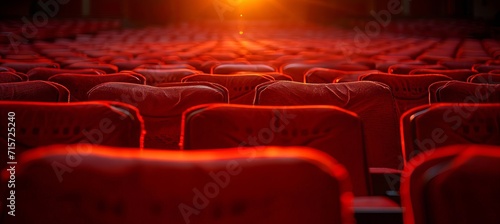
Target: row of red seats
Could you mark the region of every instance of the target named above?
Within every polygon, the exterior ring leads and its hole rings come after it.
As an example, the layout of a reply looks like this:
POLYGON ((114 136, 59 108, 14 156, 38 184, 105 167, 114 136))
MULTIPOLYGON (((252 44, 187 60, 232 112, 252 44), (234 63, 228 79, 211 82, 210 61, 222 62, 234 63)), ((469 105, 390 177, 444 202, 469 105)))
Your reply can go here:
MULTIPOLYGON (((362 199, 353 198, 348 174, 343 166, 324 153, 309 148, 293 147, 252 147, 244 155, 239 148, 220 150, 177 151, 141 151, 130 148, 114 148, 81 144, 66 146, 57 145, 38 149, 24 154, 16 170, 16 217, 7 215, 8 210, 3 212, 2 222, 41 223, 71 223, 83 221, 93 223, 137 223, 141 222, 204 223, 335 223, 350 224, 363 219, 360 215, 362 199), (55 216, 54 209, 59 209, 55 216)), ((424 158, 411 160, 412 165, 404 171, 401 190, 404 209, 404 224, 441 223, 478 223, 491 224, 498 223, 498 197, 500 162, 499 147, 472 145, 457 145, 438 149, 424 158)), ((391 212, 391 208, 381 205, 386 214, 391 212)), ((375 218, 367 223, 378 222, 375 218)))

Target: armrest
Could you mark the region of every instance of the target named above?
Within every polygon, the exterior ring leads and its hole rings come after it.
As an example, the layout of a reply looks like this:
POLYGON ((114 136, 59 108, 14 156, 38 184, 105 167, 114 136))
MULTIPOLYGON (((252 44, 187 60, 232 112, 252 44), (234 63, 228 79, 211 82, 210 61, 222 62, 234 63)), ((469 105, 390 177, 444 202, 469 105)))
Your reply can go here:
POLYGON ((402 171, 400 170, 388 168, 370 168, 369 170, 372 183, 372 191, 373 195, 378 196, 386 196, 399 203, 399 196, 400 180, 402 171))
POLYGON ((385 197, 373 196, 367 197, 355 197, 353 201, 353 208, 355 215, 356 220, 358 224, 377 224, 381 223, 388 224, 403 224, 403 215, 402 217, 403 209, 399 205, 390 199, 385 197))

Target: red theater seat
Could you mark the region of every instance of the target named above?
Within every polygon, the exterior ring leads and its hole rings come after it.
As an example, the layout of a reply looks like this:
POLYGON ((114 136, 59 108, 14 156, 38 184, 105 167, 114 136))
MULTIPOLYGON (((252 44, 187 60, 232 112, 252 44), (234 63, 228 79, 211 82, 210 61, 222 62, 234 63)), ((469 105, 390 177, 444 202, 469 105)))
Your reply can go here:
POLYGON ((263 84, 257 88, 255 100, 256 105, 280 106, 291 105, 330 105, 337 106, 355 113, 359 116, 363 123, 364 131, 364 139, 366 148, 369 167, 384 167, 397 169, 402 168, 402 164, 399 158, 401 155, 401 149, 398 128, 398 115, 396 106, 389 87, 379 83, 373 82, 352 82, 332 84, 308 84, 282 81, 267 85, 263 84))
POLYGON ((71 97, 70 102, 87 101, 87 92, 91 89, 99 84, 109 82, 122 82, 140 84, 144 84, 140 79, 132 75, 124 73, 118 73, 120 74, 96 75, 67 74, 61 74, 55 75, 49 78, 49 81, 58 83, 66 87, 70 91, 71 97))
POLYGON ((69 91, 63 86, 59 84, 51 82, 43 81, 30 81, 26 82, 4 83, 0 84, 0 101, 24 101, 47 102, 69 102, 69 91))
POLYGON ((336 83, 347 82, 358 81, 359 77, 366 74, 379 73, 379 70, 350 71, 344 71, 332 69, 319 68, 315 68, 310 70, 304 75, 304 79, 306 83, 336 83))
POLYGON ((210 103, 228 103, 227 92, 223 92, 219 89, 210 87, 207 85, 192 83, 190 86, 184 85, 165 87, 155 87, 143 85, 126 83, 104 83, 95 87, 88 92, 88 100, 97 100, 118 101, 129 104, 138 108, 144 120, 146 133, 144 143, 145 148, 170 149, 178 149, 182 114, 185 110, 193 106, 210 103))
POLYGON ((67 73, 76 74, 89 74, 100 75, 105 74, 105 72, 100 70, 94 69, 67 69, 45 68, 35 68, 33 69, 32 69, 26 74, 29 78, 29 80, 48 80, 51 76, 64 73, 69 74, 67 73))
POLYGON ((347 173, 343 167, 324 153, 307 148, 297 147, 256 147, 247 149, 255 152, 251 154, 243 154, 237 149, 198 151, 145 151, 97 146, 75 145, 77 146, 54 146, 37 149, 24 155, 16 169, 16 218, 4 213, 2 223, 33 223, 120 223, 124 224, 141 223, 199 223, 212 224, 247 223, 328 224, 332 223, 347 224, 355 224, 352 208, 353 200, 347 173), (54 173, 54 164, 70 169, 54 173), (73 163, 67 158, 81 158, 77 163, 73 163))
POLYGON ((268 65, 260 64, 244 64, 246 65, 238 64, 222 64, 214 67, 211 73, 214 74, 232 74, 240 72, 254 72, 263 73, 270 72, 274 72, 277 70, 272 67, 268 65))
POLYGON ((500 145, 500 129, 499 125, 500 111, 500 104, 461 104, 441 103, 418 107, 408 111, 401 116, 401 130, 403 147, 403 151, 406 161, 421 154, 425 155, 437 148, 455 144, 475 144, 500 145))
POLYGON ((417 69, 428 69, 439 70, 443 70, 448 69, 444 66, 440 65, 422 65, 402 64, 397 64, 389 67, 388 72, 388 73, 393 74, 410 74, 411 71, 417 69))
POLYGON ((202 81, 216 83, 221 85, 227 88, 229 92, 230 100, 230 104, 253 104, 253 100, 255 95, 255 87, 262 83, 274 81, 271 77, 259 75, 251 74, 245 74, 223 75, 199 75, 195 75, 189 76, 183 79, 182 78, 182 82, 193 82, 202 81))
POLYGON ((65 67, 67 69, 96 69, 101 70, 107 73, 116 73, 118 72, 118 68, 116 65, 108 64, 94 63, 84 62, 81 62, 77 63, 71 64, 65 67))
POLYGON ((241 147, 240 152, 246 155, 252 155, 252 150, 245 148, 263 145, 296 146, 306 146, 318 149, 327 153, 344 165, 352 178, 354 195, 368 195, 371 188, 367 173, 368 171, 363 143, 363 134, 361 121, 354 113, 332 106, 300 106, 288 107, 211 104, 191 108, 184 113, 182 130, 181 149, 187 150, 241 147))
POLYGON ((498 212, 500 205, 498 199, 500 195, 497 189, 500 188, 500 154, 499 147, 479 145, 456 145, 442 148, 426 157, 411 160, 412 166, 407 168, 403 174, 401 193, 403 205, 406 209, 404 213, 404 223, 413 224, 440 223, 446 224, 463 223, 479 223, 492 224, 500 222, 498 212))
POLYGON ((470 77, 469 78, 467 81, 473 83, 483 83, 496 84, 500 84, 500 74, 493 74, 485 73, 481 73, 470 77))
POLYGON ((42 67, 49 68, 58 68, 60 67, 59 64, 50 62, 16 62, 12 61, 14 62, 6 62, 2 64, 2 66, 14 69, 17 72, 27 73, 30 70, 34 68, 42 67))
POLYGON ((454 81, 444 83, 431 94, 435 95, 436 102, 463 103, 500 103, 500 84, 482 84, 462 82, 454 81))
POLYGON ((24 81, 23 78, 14 72, 0 72, 0 83, 7 83, 16 82, 20 82, 24 81))
POLYGON ((491 71, 498 70, 500 70, 500 65, 488 65, 478 64, 473 67, 473 70, 478 72, 479 73, 487 73, 491 71))
POLYGON ((398 107, 399 113, 401 114, 410 109, 418 106, 428 104, 429 102, 429 94, 428 89, 431 84, 439 81, 443 81, 452 80, 448 76, 434 74, 428 75, 406 75, 384 74, 370 74, 365 76, 360 77, 360 80, 373 81, 383 83, 389 86, 396 102, 398 107))
POLYGON ((137 68, 139 69, 134 69, 134 71, 141 74, 146 77, 146 84, 149 85, 154 86, 158 85, 162 83, 175 82, 180 82, 183 78, 200 73, 199 71, 188 69, 149 69, 137 68))
MULTIPOLYGON (((75 103, 68 104, 54 103, 10 102, 0 102, 0 112, 6 115, 10 112, 15 113, 16 143, 15 153, 17 157, 23 152, 36 147, 54 144, 67 144, 86 143, 102 145, 125 147, 142 147, 143 131, 143 123, 142 118, 134 107, 121 103, 97 102, 75 103)), ((0 140, 0 144, 7 145, 8 139, 7 128, 0 130, 1 135, 0 140)), ((0 122, 2 126, 7 127, 8 120, 3 118, 0 122)), ((6 164, 7 157, 2 157, 2 164, 6 164)))
POLYGON ((229 94, 227 88, 221 85, 216 83, 207 82, 203 82, 199 81, 201 82, 186 82, 184 83, 180 82, 176 82, 162 83, 156 86, 159 87, 176 87, 183 86, 181 87, 194 86, 206 86, 213 89, 217 89, 224 97, 224 102, 228 103, 229 101, 229 94))
POLYGON ((409 73, 410 75, 427 74, 439 74, 447 76, 453 79, 454 80, 463 81, 467 81, 468 78, 473 75, 477 74, 477 72, 475 72, 469 69, 461 69, 445 70, 425 69, 414 69, 409 73))

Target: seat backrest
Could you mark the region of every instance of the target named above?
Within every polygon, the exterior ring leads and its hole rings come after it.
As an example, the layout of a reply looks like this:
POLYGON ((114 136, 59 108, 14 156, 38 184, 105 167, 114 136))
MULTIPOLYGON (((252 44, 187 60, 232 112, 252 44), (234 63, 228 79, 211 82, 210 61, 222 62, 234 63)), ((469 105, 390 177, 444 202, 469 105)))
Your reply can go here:
POLYGON ((463 152, 453 160, 451 164, 440 172, 433 175, 429 175, 425 188, 424 198, 426 199, 426 206, 429 214, 428 219, 438 223, 448 224, 461 223, 478 223, 493 224, 500 223, 500 216, 498 212, 500 209, 500 202, 496 199, 500 198, 500 164, 500 147, 495 147, 475 146, 463 152))
POLYGON ((482 73, 474 75, 470 77, 469 77, 467 81, 473 83, 485 83, 496 84, 500 84, 500 74, 493 74, 485 73, 482 73))
POLYGON ((78 69, 74 70, 70 69, 45 68, 35 68, 30 70, 27 74, 29 78, 29 80, 48 80, 51 76, 59 74, 67 73, 78 74, 89 74, 100 75, 105 74, 105 72, 100 70, 94 69, 78 69))
POLYGON ((240 72, 274 72, 277 70, 276 69, 268 65, 262 64, 221 64, 212 68, 212 70, 211 74, 234 74, 240 72))
POLYGON ((397 65, 393 65, 388 68, 388 73, 393 74, 410 74, 411 71, 415 69, 426 69, 443 70, 447 69, 447 67, 440 65, 426 65, 406 64, 395 64, 397 65))
POLYGON ((500 220, 497 214, 500 205, 496 199, 500 196, 497 190, 500 186, 499 177, 500 171, 498 167, 500 155, 498 146, 470 145, 454 145, 440 148, 434 151, 428 151, 426 155, 411 160, 402 175, 401 196, 402 205, 405 209, 404 216, 404 223, 413 224, 440 223, 496 223, 500 220))
POLYGON ((179 144, 182 112, 191 107, 202 104, 215 103, 228 103, 227 95, 219 89, 205 85, 193 83, 190 86, 184 85, 165 87, 155 87, 144 85, 125 83, 110 82, 101 84, 95 87, 88 92, 88 100, 94 100, 117 101, 129 104, 138 108, 144 120, 146 133, 144 143, 145 148, 170 149, 179 149, 179 144))
POLYGON ((85 62, 79 62, 77 63, 71 64, 65 67, 65 68, 70 69, 96 69, 101 70, 109 74, 113 73, 117 73, 119 70, 117 66, 110 64, 93 63, 85 62))
MULTIPOLYGON (((129 147, 142 147, 143 135, 143 123, 142 118, 136 108, 128 105, 116 102, 92 102, 65 104, 57 103, 11 102, 4 101, 0 103, 0 112, 7 115, 10 112, 15 113, 16 143, 16 154, 17 154, 36 147, 54 144, 63 144, 86 143, 114 146, 129 147)), ((8 139, 7 128, 0 131, 3 135, 0 139, 1 144, 7 145, 8 139)), ((0 124, 7 127, 8 119, 3 119, 0 124)))
POLYGON ((51 82, 45 81, 28 81, 26 82, 0 83, 0 100, 5 101, 24 101, 47 102, 69 102, 69 90, 59 84, 51 82))
POLYGON ((191 108, 184 113, 183 120, 181 143, 181 149, 187 150, 196 149, 226 148, 241 147, 242 153, 246 153, 245 147, 264 145, 293 146, 306 146, 318 149, 327 153, 345 166, 353 180, 353 192, 357 195, 367 195, 370 188, 367 174, 368 170, 366 163, 361 123, 360 119, 355 114, 333 106, 299 106, 291 107, 257 106, 212 104, 191 108))
POLYGON ((16 217, 5 214, 2 223, 58 223, 107 223, 112 224, 151 223, 203 223, 207 224, 260 223, 266 224, 279 223, 300 224, 305 223, 328 224, 332 223, 347 224, 355 223, 352 211, 352 197, 348 175, 343 167, 327 155, 309 148, 295 147, 282 148, 278 147, 266 147, 252 148, 254 154, 243 154, 237 149, 222 150, 172 151, 160 151, 112 148, 91 145, 89 154, 82 155, 77 152, 87 152, 90 146, 63 146, 57 145, 36 150, 25 154, 16 168, 16 217), (54 164, 70 168, 71 172, 54 173, 54 164), (67 158, 82 158, 78 164, 68 163, 67 158))
POLYGON ((403 153, 407 161, 421 153, 441 147, 456 144, 473 144, 500 145, 500 104, 479 104, 475 103, 467 104, 439 103, 435 104, 418 107, 408 111, 401 116, 401 130, 403 149, 403 153))
POLYGON ((274 81, 271 77, 253 74, 236 74, 234 75, 197 75, 189 76, 183 79, 182 78, 182 82, 195 82, 202 81, 216 83, 221 85, 227 88, 229 92, 230 102, 232 104, 253 104, 255 93, 255 87, 260 84, 267 82, 274 81))
POLYGON ((147 85, 156 86, 162 83, 175 82, 179 82, 184 78, 195 74, 199 74, 201 72, 199 71, 188 69, 151 69, 139 68, 134 70, 134 71, 143 75, 146 77, 146 83, 147 85))
POLYGON ((410 109, 418 106, 428 104, 429 102, 429 94, 428 89, 431 84, 440 81, 446 81, 452 79, 448 77, 443 75, 434 74, 428 75, 405 75, 383 74, 371 74, 361 77, 360 80, 374 81, 383 83, 387 85, 391 88, 392 93, 397 104, 400 114, 401 114, 410 109))
POLYGON ((14 72, 0 72, 0 83, 7 83, 16 82, 20 82, 24 81, 22 77, 21 77, 17 74, 14 72))
POLYGON ((425 180, 425 175, 432 171, 436 170, 436 172, 445 167, 460 153, 470 147, 470 145, 457 145, 453 146, 444 147, 440 150, 430 151, 426 154, 420 154, 418 158, 414 158, 407 163, 403 172, 401 175, 401 183, 400 192, 402 205, 405 209, 404 216, 404 223, 413 224, 422 224, 426 223, 426 211, 427 209, 424 204, 424 193, 426 178, 425 180))
POLYGON ((260 85, 257 89, 255 100, 255 105, 330 105, 337 106, 355 113, 359 116, 363 123, 364 129, 364 137, 366 148, 369 167, 402 168, 401 158, 401 149, 398 128, 398 119, 399 117, 395 103, 388 86, 380 83, 364 81, 328 84, 310 84, 294 82, 282 82, 260 85))
POLYGON ((25 73, 29 72, 31 69, 40 67, 51 68, 60 68, 59 64, 50 62, 7 62, 2 64, 2 66, 3 66, 14 69, 15 71, 25 73))
POLYGON ((319 68, 315 68, 310 70, 304 75, 304 79, 306 83, 338 83, 343 82, 358 81, 359 77, 366 74, 375 73, 379 73, 379 71, 377 70, 350 71, 346 71, 331 69, 319 68))
POLYGON ((102 83, 111 82, 122 82, 140 84, 144 84, 140 79, 130 74, 124 74, 98 75, 92 75, 70 74, 61 74, 55 75, 49 78, 49 81, 58 83, 66 87, 70 91, 71 97, 70 101, 75 102, 80 101, 84 101, 88 100, 87 95, 88 91, 97 85, 102 83))
POLYGON ((461 103, 500 103, 500 84, 483 84, 463 82, 451 81, 440 87, 435 93, 436 98, 438 102, 461 103))
POLYGON ((467 81, 468 78, 473 75, 477 74, 478 73, 469 69, 454 69, 446 70, 426 69, 415 69, 410 72, 410 75, 429 74, 439 74, 447 76, 453 79, 454 80, 463 81, 467 81))
POLYGON ((438 92, 441 87, 445 85, 449 82, 452 82, 450 81, 438 81, 440 82, 436 82, 430 85, 428 89, 429 95, 429 103, 435 103, 440 102, 439 97, 439 96, 438 92))

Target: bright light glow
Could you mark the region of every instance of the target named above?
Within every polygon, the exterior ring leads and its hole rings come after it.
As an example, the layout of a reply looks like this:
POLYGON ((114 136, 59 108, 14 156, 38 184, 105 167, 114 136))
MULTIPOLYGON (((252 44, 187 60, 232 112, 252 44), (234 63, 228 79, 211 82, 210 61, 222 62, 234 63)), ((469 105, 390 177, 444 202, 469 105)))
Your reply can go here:
POLYGON ((245 32, 241 31, 239 33, 240 35, 244 35, 242 34, 245 32))
POLYGON ((240 17, 243 17, 243 14, 240 14, 240 17))

